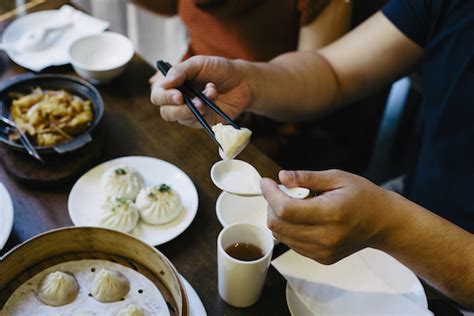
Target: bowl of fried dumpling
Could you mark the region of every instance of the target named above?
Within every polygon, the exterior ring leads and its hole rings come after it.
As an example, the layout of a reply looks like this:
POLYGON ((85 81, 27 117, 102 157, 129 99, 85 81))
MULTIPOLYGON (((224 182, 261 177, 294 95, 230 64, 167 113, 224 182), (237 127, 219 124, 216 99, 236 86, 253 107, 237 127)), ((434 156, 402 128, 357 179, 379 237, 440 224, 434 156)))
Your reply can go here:
POLYGON ((32 238, 8 252, 0 261, 0 315, 14 316, 19 315, 103 315, 182 316, 189 315, 189 305, 184 285, 172 263, 160 252, 151 246, 129 235, 112 230, 94 227, 69 227, 50 231, 32 238))
MULTIPOLYGON (((1 85, 0 94, 0 114, 13 122, 28 138, 39 154, 62 154, 74 151, 84 146, 92 140, 92 133, 99 123, 103 115, 104 109, 104 103, 98 91, 86 81, 70 76, 55 74, 34 75, 28 74, 16 76, 1 85)), ((13 128, 3 126, 0 130, 0 141, 17 150, 26 151, 20 140, 20 136, 17 130, 13 128)))

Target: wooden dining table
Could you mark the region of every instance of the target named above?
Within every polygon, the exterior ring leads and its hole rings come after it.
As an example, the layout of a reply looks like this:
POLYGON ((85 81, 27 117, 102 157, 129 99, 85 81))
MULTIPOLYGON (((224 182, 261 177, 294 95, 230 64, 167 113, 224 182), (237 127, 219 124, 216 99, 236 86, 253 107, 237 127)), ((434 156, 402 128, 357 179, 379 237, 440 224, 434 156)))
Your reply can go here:
MULTIPOLYGON (((180 273, 189 281, 200 297, 209 315, 289 315, 285 294, 286 280, 271 266, 260 300, 252 307, 240 309, 226 304, 219 296, 217 288, 216 242, 218 233, 222 228, 215 214, 215 203, 220 192, 212 183, 209 174, 212 164, 219 159, 216 145, 203 130, 184 127, 178 124, 166 122, 161 118, 158 108, 149 101, 150 89, 148 80, 156 71, 139 56, 135 55, 125 72, 118 78, 107 84, 96 86, 105 102, 105 112, 101 125, 105 135, 105 143, 101 157, 97 159, 96 164, 119 157, 136 155, 153 157, 167 161, 182 169, 193 181, 199 194, 199 205, 196 217, 189 227, 179 236, 156 248, 170 259, 180 273)), ((0 256, 15 246, 36 235, 52 229, 74 225, 69 217, 67 206, 68 196, 74 181, 55 187, 30 187, 8 174, 2 164, 0 168, 0 180, 10 192, 14 206, 14 225, 9 239, 0 256)), ((56 9, 69 1, 62 0, 37 0, 23 1, 22 7, 18 8, 18 1, 8 0, 0 4, 0 31, 21 14, 48 9, 56 9)), ((275 178, 280 167, 256 147, 249 145, 239 158, 251 163, 264 176, 275 178)), ((4 52, 0 52, 0 81, 5 80, 28 71, 12 62, 4 52)), ((437 295, 431 295, 429 299, 430 309, 438 315, 460 315, 447 300, 437 295)), ((48 68, 43 72, 75 75, 70 66, 48 68)), ((281 244, 275 247, 274 258, 289 248, 281 244)))

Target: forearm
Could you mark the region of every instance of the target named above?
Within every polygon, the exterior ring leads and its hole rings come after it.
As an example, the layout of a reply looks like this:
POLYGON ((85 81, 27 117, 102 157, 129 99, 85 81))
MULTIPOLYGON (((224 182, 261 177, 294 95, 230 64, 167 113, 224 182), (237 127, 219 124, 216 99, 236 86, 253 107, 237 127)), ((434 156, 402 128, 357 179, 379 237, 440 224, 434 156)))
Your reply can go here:
POLYGON ((288 121, 306 120, 320 115, 330 110, 335 102, 338 89, 337 79, 331 67, 323 57, 316 52, 293 52, 279 56, 268 63, 258 63, 248 64, 248 75, 254 97, 248 110, 277 120, 288 121))
POLYGON ((255 95, 254 101, 250 106, 248 110, 280 120, 297 120, 310 119, 366 96, 410 71, 418 62, 422 54, 422 49, 404 35, 379 12, 353 31, 334 43, 316 52, 298 52, 288 53, 277 57, 267 64, 251 64, 247 66, 250 70, 247 76, 255 95))
POLYGON ((394 193, 389 192, 391 201, 390 214, 387 214, 391 224, 385 228, 387 233, 375 246, 397 258, 422 278, 447 295, 461 304, 474 310, 474 235, 458 227, 446 220, 394 193))

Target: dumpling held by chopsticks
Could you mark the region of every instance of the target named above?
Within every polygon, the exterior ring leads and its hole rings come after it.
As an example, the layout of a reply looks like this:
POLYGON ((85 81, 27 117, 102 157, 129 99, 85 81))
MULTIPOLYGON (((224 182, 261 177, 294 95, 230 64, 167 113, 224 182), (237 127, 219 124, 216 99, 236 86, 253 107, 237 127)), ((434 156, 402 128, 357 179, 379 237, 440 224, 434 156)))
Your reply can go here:
POLYGON ((224 125, 219 123, 211 127, 212 129, 218 142, 219 142, 223 149, 219 149, 219 153, 222 159, 226 160, 230 160, 235 158, 247 145, 249 143, 252 132, 249 129, 241 127, 239 130, 230 125, 224 125))

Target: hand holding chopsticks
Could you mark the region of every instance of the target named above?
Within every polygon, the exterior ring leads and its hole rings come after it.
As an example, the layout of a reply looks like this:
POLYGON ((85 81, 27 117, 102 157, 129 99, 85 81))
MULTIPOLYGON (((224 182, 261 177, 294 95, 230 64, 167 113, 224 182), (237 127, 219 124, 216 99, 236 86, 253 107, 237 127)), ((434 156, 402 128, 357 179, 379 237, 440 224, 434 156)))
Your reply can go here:
MULTIPOLYGON (((214 133, 209 125, 201 114, 196 108, 193 103, 190 96, 194 96, 198 98, 212 110, 220 116, 227 122, 235 128, 240 130, 240 127, 218 107, 213 101, 208 98, 201 92, 193 88, 189 82, 185 82, 178 90, 183 94, 183 98, 186 104, 186 105, 206 131, 217 144, 221 147, 219 143, 216 139, 214 133)), ((169 63, 162 61, 158 61, 157 66, 160 71, 165 77, 171 67, 169 63)))

